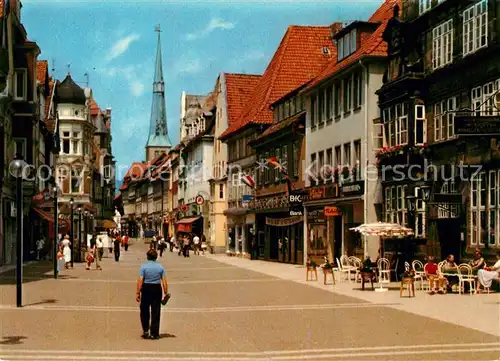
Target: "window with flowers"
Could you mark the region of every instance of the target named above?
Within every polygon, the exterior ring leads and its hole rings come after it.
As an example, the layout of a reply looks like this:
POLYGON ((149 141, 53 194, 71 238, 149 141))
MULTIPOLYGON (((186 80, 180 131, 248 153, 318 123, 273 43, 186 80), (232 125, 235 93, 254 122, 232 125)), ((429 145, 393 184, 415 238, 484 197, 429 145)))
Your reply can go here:
POLYGON ((409 110, 408 103, 404 102, 404 103, 397 104, 386 108, 382 111, 383 122, 385 126, 385 132, 386 142, 387 146, 391 147, 399 145, 404 145, 408 144, 408 112, 409 110))
POLYGON ((500 246, 499 237, 500 193, 500 171, 496 170, 486 172, 481 172, 472 176, 471 181, 471 204, 469 216, 469 233, 471 245, 483 245, 487 242, 490 246, 500 246))

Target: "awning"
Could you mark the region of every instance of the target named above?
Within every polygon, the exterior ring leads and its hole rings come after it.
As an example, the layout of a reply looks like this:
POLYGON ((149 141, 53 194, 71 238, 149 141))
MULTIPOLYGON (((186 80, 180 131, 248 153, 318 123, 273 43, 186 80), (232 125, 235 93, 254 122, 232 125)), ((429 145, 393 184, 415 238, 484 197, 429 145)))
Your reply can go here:
POLYGON ((117 226, 115 222, 110 220, 98 220, 97 223, 97 227, 99 227, 109 229, 113 229, 117 228, 117 226))
POLYGON ((49 222, 49 223, 52 222, 52 224, 54 220, 52 215, 46 212, 39 208, 32 208, 35 212, 39 214, 41 218, 49 222))
POLYGON ((191 224, 200 219, 201 217, 197 216, 199 217, 188 217, 181 219, 178 222, 177 220, 177 224, 191 224))

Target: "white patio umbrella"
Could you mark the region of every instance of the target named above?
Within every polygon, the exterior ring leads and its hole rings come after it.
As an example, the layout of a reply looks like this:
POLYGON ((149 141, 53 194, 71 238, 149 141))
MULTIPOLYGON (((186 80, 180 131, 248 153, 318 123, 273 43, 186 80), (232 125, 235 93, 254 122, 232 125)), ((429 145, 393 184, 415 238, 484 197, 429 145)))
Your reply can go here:
POLYGON ((365 236, 371 236, 394 237, 402 237, 412 235, 414 234, 413 230, 398 224, 390 223, 379 222, 377 223, 369 223, 360 225, 356 227, 350 228, 350 230, 360 233, 365 236))

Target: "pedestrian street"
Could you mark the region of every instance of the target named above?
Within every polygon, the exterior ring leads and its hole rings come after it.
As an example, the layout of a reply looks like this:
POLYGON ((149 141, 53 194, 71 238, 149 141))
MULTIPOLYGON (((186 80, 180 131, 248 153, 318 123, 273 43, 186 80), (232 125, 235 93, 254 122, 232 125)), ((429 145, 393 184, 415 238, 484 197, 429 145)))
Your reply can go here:
POLYGON ((86 271, 83 264, 75 262, 75 268, 61 271, 59 279, 54 281, 50 264, 44 261, 24 267, 24 308, 15 308, 15 275, 13 271, 0 274, 0 359, 5 360, 288 360, 496 360, 500 353, 499 338, 493 335, 394 309, 380 303, 376 304, 220 262, 210 256, 181 257, 168 251, 158 260, 166 269, 172 299, 163 307, 159 340, 142 340, 138 305, 134 297, 139 266, 144 262, 148 245, 134 242, 117 263, 105 252, 101 271, 93 269, 86 271))

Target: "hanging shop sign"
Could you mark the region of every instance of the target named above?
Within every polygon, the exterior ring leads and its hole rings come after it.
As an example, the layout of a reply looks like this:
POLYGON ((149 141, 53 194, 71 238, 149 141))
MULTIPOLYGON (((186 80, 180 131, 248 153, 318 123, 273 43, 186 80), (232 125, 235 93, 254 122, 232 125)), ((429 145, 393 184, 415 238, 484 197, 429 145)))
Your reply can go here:
POLYGON ((499 117, 495 116, 456 116, 454 120, 454 130, 456 135, 467 136, 482 135, 482 136, 486 135, 495 136, 500 135, 500 121, 499 117))
POLYGON ((341 216, 342 214, 342 210, 341 212, 340 208, 332 206, 328 206, 324 207, 324 215, 327 217, 341 216))
POLYGON ((284 227, 292 225, 303 222, 303 217, 299 216, 294 216, 296 217, 280 218, 272 218, 266 217, 266 225, 280 227, 284 227))
POLYGON ((184 203, 181 207, 181 212, 185 212, 184 213, 188 211, 188 206, 185 204, 184 203))
POLYGON ((362 181, 358 181, 356 182, 346 183, 342 185, 341 190, 341 196, 347 196, 362 195, 364 192, 364 182, 362 181))
POLYGON ((306 199, 307 193, 304 191, 292 191, 288 196, 288 200, 290 208, 289 209, 290 216, 303 216, 303 204, 305 197, 306 199))
POLYGON ((199 195, 198 195, 195 200, 196 204, 199 205, 203 205, 204 201, 205 201, 203 196, 199 195))

